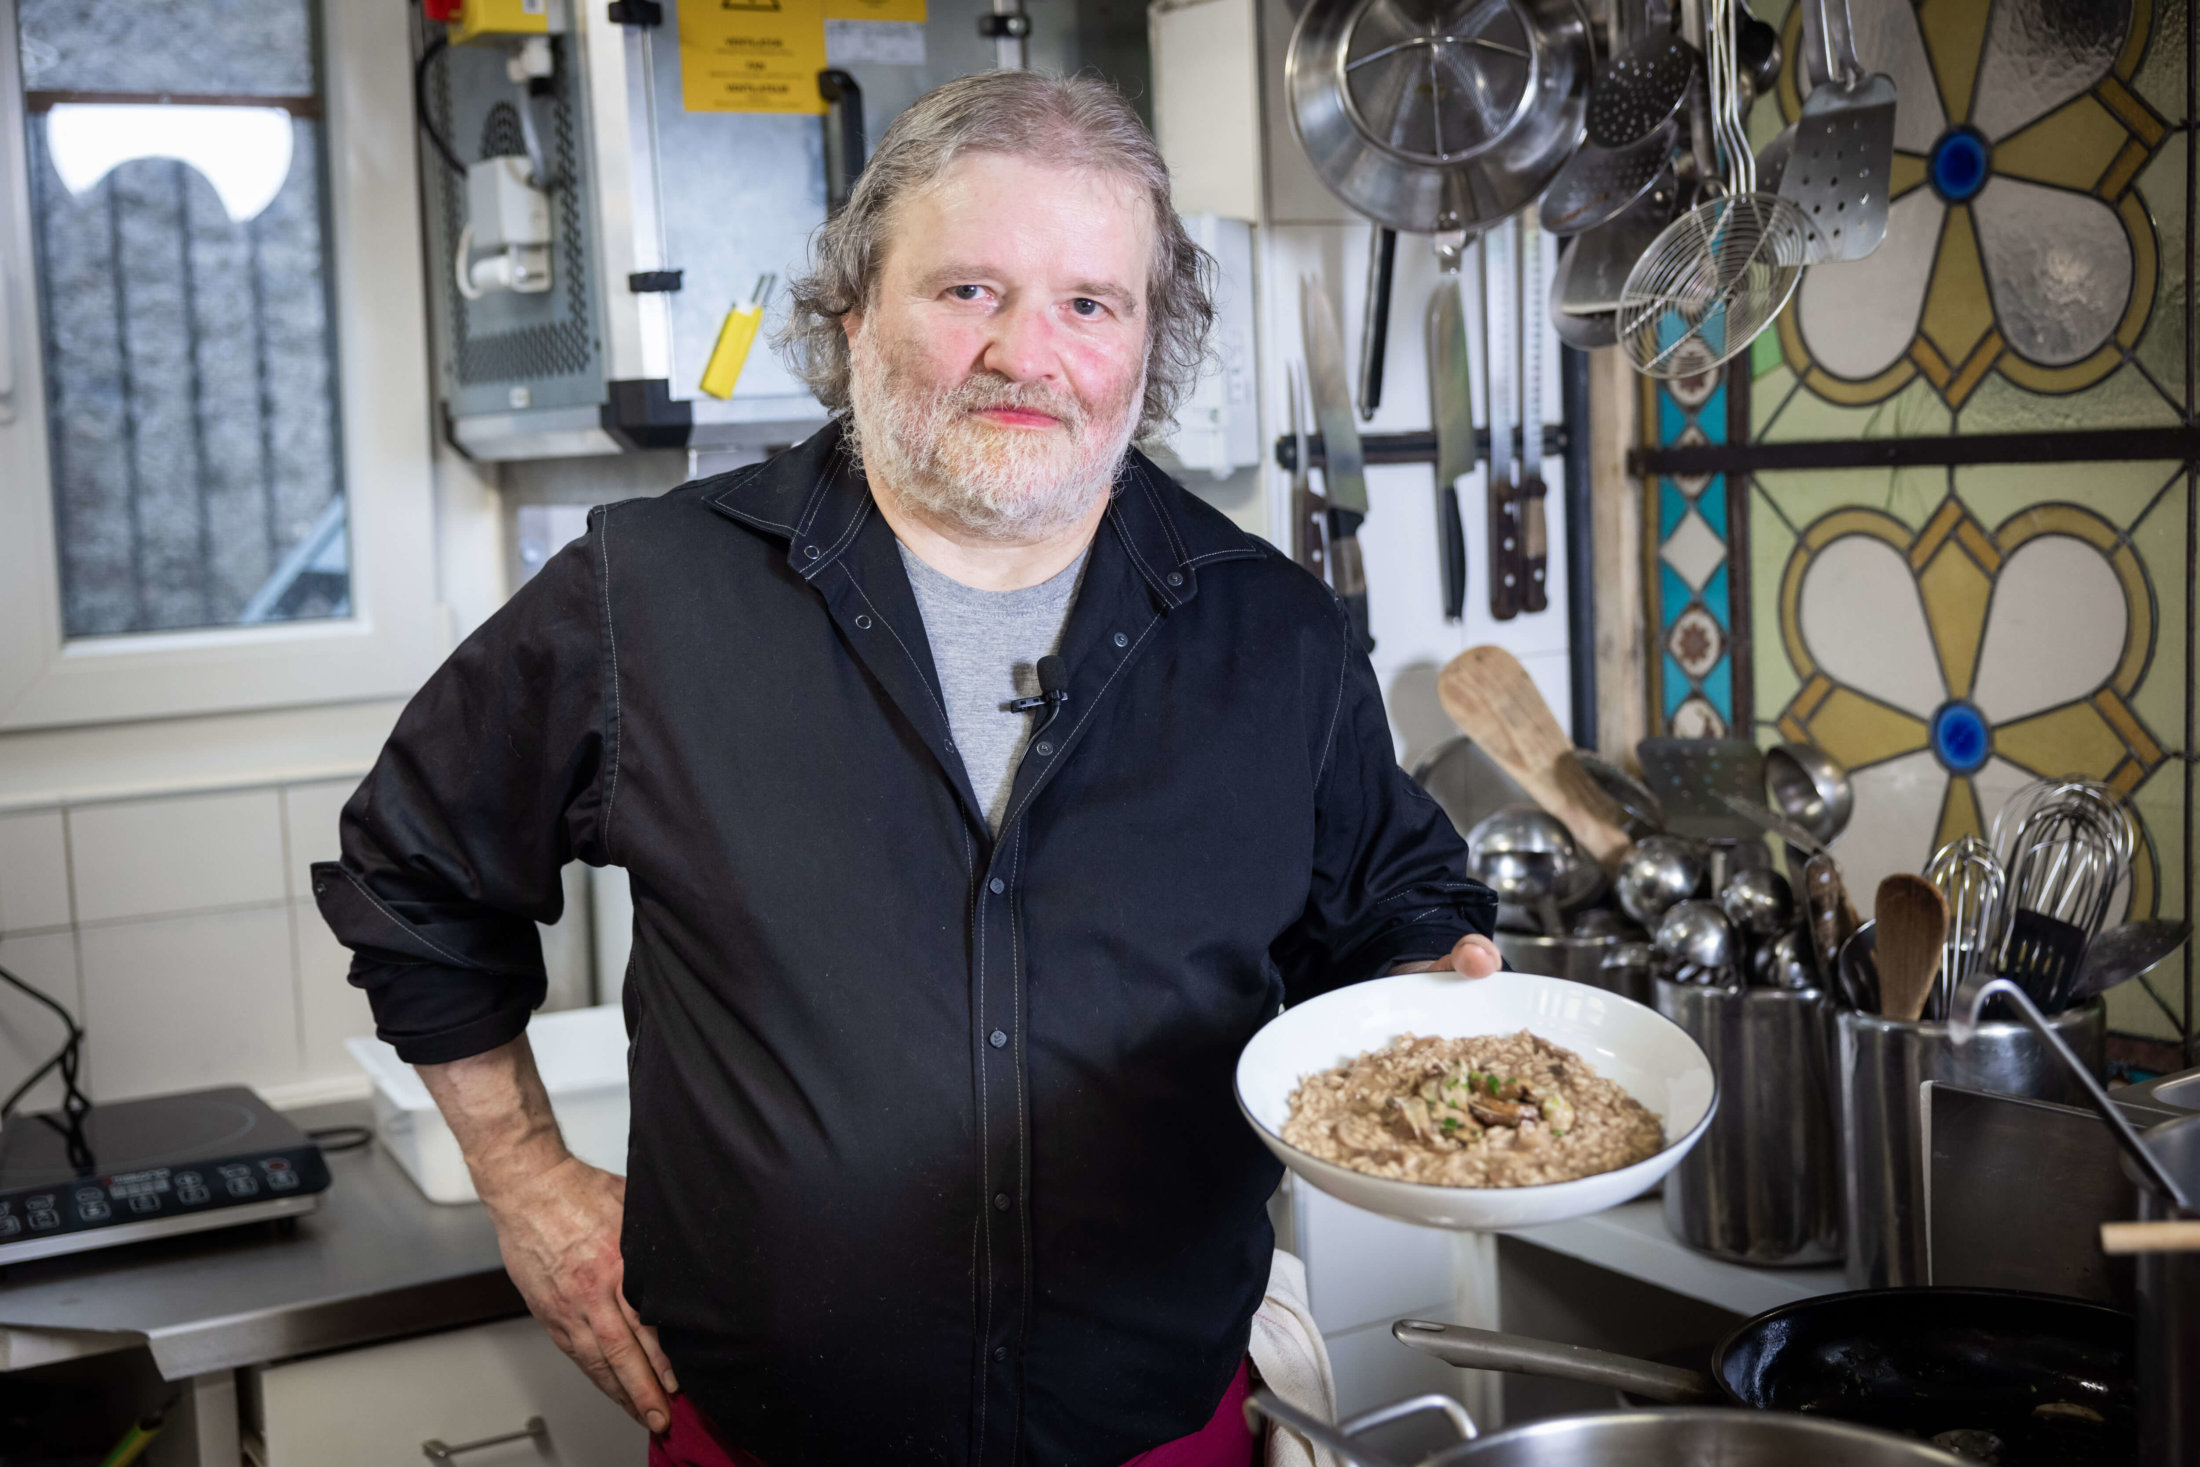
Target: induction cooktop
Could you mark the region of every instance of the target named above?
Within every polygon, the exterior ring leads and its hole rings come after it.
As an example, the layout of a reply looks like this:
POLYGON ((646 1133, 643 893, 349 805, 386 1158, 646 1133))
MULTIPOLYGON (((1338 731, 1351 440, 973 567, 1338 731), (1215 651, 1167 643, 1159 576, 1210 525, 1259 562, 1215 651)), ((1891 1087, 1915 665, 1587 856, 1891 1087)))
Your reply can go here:
POLYGON ((96 1105, 74 1117, 60 1111, 15 1115, 0 1132, 0 1267, 15 1262, 303 1213, 314 1209, 331 1179, 319 1147, 248 1088, 224 1087, 96 1105))

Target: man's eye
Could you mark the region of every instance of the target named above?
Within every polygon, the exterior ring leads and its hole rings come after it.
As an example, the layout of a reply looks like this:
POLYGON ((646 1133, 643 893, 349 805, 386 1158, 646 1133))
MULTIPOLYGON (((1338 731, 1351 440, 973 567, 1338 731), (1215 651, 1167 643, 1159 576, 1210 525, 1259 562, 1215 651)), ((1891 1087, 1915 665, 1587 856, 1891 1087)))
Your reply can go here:
POLYGON ((983 287, 969 284, 951 286, 948 293, 954 299, 966 301, 974 301, 980 299, 983 294, 983 287))
POLYGON ((1071 303, 1073 311, 1087 319, 1097 317, 1105 308, 1097 301, 1089 298, 1075 298, 1071 303))

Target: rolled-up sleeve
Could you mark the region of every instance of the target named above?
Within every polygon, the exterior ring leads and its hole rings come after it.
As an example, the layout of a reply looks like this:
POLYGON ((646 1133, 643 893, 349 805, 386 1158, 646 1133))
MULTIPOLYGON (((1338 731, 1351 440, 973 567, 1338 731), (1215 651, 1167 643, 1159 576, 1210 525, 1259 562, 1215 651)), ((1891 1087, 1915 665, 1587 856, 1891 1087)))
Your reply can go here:
POLYGON ((1492 933, 1497 901, 1490 889, 1465 873, 1466 848, 1440 807, 1414 783, 1397 762, 1379 687, 1364 654, 1346 650, 1330 738, 1317 775, 1316 836, 1310 896, 1301 918, 1272 947, 1291 1003, 1377 975, 1401 961, 1440 957, 1468 933, 1492 933))
POLYGON ((589 533, 562 551, 448 659, 408 704, 372 770, 341 812, 341 859, 312 867, 318 907, 338 939, 354 952, 349 980, 368 993, 379 1035, 410 1063, 441 1063, 484 1051, 518 1036, 546 989, 536 922, 556 922, 562 907, 560 869, 574 857, 602 864, 603 810, 616 773, 616 711, 608 626, 606 510, 592 513, 589 533))

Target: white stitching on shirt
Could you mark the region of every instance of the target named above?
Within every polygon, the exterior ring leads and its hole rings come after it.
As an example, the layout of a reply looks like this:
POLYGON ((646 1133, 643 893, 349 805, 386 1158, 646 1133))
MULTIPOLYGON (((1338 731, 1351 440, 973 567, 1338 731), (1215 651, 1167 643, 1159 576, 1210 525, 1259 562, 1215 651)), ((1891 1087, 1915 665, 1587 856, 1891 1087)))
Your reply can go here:
POLYGON ((1184 564, 1186 547, 1176 532, 1171 518, 1163 506, 1157 493, 1144 475, 1135 473, 1131 476, 1136 480, 1148 499, 1179 562, 1184 564))
MULTIPOLYGON (((1131 535, 1118 518, 1117 523, 1118 539, 1150 582, 1171 606, 1182 605, 1181 600, 1166 588, 1159 577, 1140 554, 1131 535)), ((1111 517, 1118 516, 1119 512, 1112 503, 1108 512, 1111 517)))
POLYGON ((598 522, 599 550, 602 574, 601 592, 605 635, 609 656, 612 701, 610 727, 611 750, 607 766, 604 812, 601 823, 601 842, 607 859, 612 855, 611 829, 615 802, 623 726, 616 652, 615 630, 612 617, 608 547, 608 536, 611 508, 607 507, 598 522))
POLYGON ((347 869, 339 868, 340 873, 386 918, 397 927, 448 960, 454 966, 467 971, 488 972, 480 964, 467 961, 434 941, 411 924, 406 922, 384 903, 355 875, 347 869))
POLYGON ((1337 693, 1322 755, 1313 784, 1317 792, 1324 777, 1334 747, 1337 729, 1341 716, 1342 702, 1351 651, 1351 638, 1343 635, 1338 677, 1337 693))
POLYGON ((873 501, 867 497, 840 537, 825 550, 817 566, 801 572, 807 580, 827 563, 837 561, 838 554, 852 539, 866 521, 873 506, 873 501))
POLYGON ((953 734, 941 694, 925 679, 922 664, 915 659, 913 653, 894 628, 890 619, 877 607, 845 564, 836 560, 834 564, 841 568, 850 581, 851 586, 876 615, 875 620, 887 629, 897 642, 934 704, 941 717, 948 741, 952 744, 953 734))
MULTIPOLYGON (((1061 737, 1057 747, 1059 756, 1053 768, 1059 769, 1071 743, 1091 717, 1115 680, 1133 659, 1133 655, 1161 622, 1163 618, 1157 613, 1135 640, 1067 734, 1061 737)), ((1035 781, 1025 792, 1024 796, 1004 818, 1001 828, 1006 830, 1028 804, 1040 785, 1035 781)))

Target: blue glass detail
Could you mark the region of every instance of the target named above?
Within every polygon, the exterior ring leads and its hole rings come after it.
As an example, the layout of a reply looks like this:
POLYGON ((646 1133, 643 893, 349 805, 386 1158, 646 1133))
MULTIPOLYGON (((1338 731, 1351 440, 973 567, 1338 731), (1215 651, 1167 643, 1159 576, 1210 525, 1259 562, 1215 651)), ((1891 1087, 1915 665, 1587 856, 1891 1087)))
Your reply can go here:
POLYGON ((1733 656, 1727 652, 1703 678, 1702 691, 1731 729, 1733 721, 1732 678, 1733 656))
POLYGON ((1669 720, 1680 704, 1692 690, 1691 681, 1669 651, 1663 654, 1664 716, 1669 720))
POLYGON ((1731 631, 1731 600, 1729 582, 1728 563, 1723 560, 1705 584, 1700 595, 1706 609, 1724 630, 1731 631))
POLYGON ((1931 722, 1931 745, 1937 759, 1950 771, 1960 774, 1971 773, 1983 765, 1991 751, 1991 730, 1983 715, 1968 701, 1954 700, 1943 705, 1934 715, 1931 722))
POLYGON ((1723 541, 1728 538, 1728 520, 1726 482, 1723 475, 1712 477, 1697 498, 1698 509, 1710 527, 1723 541))
POLYGON ((1697 423, 1709 443, 1722 443, 1727 441, 1727 389, 1722 367, 1720 380, 1704 403, 1696 412, 1697 423))
POLYGON ((1670 565, 1662 560, 1658 562, 1659 574, 1659 628, 1661 633, 1671 626, 1692 598, 1692 591, 1670 565))
POLYGON ((1660 479, 1659 484, 1659 502, 1657 542, 1661 547, 1672 535, 1688 509, 1688 501, 1676 484, 1668 479, 1660 479))
POLYGON ((1934 145, 1929 164, 1929 176, 1936 193, 1946 202, 1960 202, 1970 199, 1981 190, 1989 174, 1990 152, 1988 142, 1975 130, 1965 125, 1943 135, 1934 145))
POLYGON ((1658 413, 1658 440, 1661 445, 1669 446, 1677 442, 1689 423, 1689 414, 1672 397, 1668 391, 1662 389, 1657 393, 1658 413))

